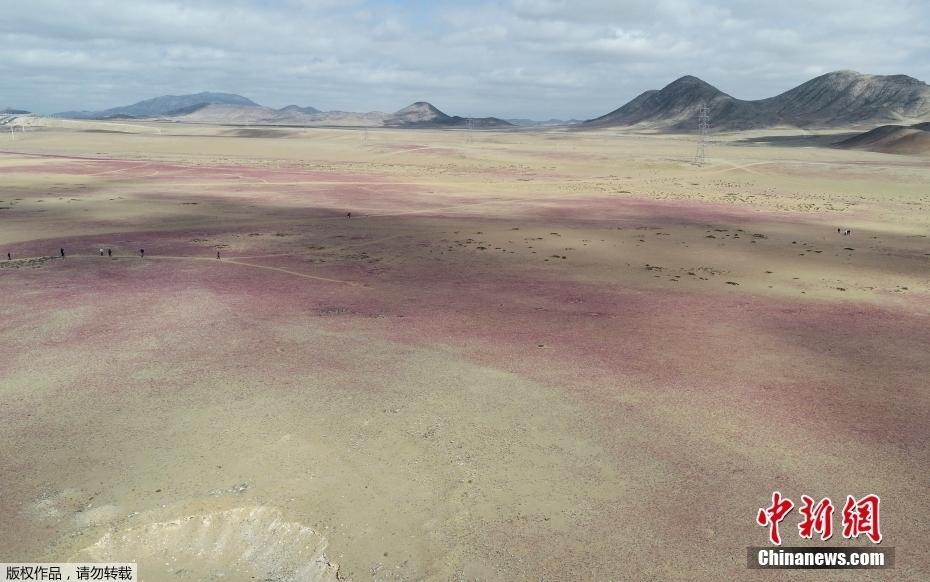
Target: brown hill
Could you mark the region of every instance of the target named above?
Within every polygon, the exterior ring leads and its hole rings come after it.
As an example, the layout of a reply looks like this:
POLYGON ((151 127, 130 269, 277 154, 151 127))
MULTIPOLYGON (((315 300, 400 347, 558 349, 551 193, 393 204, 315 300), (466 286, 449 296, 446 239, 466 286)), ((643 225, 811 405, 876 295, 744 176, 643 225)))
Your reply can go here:
POLYGON ((846 149, 857 149, 884 153, 914 155, 930 155, 930 123, 922 123, 913 126, 891 125, 885 125, 836 143, 835 147, 846 149))
MULTIPOLYGON (((384 125, 388 127, 427 128, 458 127, 467 127, 469 123, 469 118, 448 115, 438 109, 430 103, 421 101, 412 104, 385 118, 384 125)), ((476 128, 497 127, 509 127, 514 125, 506 121, 493 117, 485 118, 471 118, 472 127, 476 128)))

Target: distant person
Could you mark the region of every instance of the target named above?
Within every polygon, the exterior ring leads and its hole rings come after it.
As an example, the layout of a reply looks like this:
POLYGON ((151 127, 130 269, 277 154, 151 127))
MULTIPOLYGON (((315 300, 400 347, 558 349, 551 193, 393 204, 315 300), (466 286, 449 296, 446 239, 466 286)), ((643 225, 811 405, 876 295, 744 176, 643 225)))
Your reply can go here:
POLYGON ((348 212, 347 214, 347 218, 350 219, 351 217, 351 212, 348 212))
POLYGON ((99 249, 99 255, 102 256, 104 255, 104 249, 100 248, 102 249, 99 249))
POLYGON ((842 232, 841 228, 837 228, 837 232, 840 233, 842 232))
POLYGON ((140 249, 140 257, 144 258, 144 253, 145 253, 144 249, 140 249))
POLYGON ((60 254, 61 258, 64 258, 65 256, 65 252, 63 248, 60 248, 60 254))
POLYGON ((221 252, 217 251, 216 256, 217 259, 220 259, 220 253, 221 252))
POLYGON ((8 252, 7 257, 8 255, 8 260, 12 260, 11 253, 8 252))
POLYGON ((112 249, 109 249, 108 247, 107 251, 108 257, 112 258, 112 249))

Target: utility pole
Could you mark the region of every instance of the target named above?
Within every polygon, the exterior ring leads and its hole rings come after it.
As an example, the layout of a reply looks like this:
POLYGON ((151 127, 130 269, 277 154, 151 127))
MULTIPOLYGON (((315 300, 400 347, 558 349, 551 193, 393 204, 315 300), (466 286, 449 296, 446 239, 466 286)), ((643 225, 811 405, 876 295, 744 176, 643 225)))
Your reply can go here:
POLYGON ((709 109, 706 102, 701 105, 698 115, 698 125, 699 135, 696 154, 694 160, 694 164, 698 166, 704 166, 706 163, 706 146, 710 122, 709 109))

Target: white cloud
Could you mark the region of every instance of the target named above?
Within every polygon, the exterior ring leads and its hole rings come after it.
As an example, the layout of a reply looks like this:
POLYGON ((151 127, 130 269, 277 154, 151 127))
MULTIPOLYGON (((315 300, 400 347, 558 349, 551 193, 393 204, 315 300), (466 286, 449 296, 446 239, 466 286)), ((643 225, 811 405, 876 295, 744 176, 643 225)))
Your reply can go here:
POLYGON ((783 0, 777 3, 736 0, 489 0, 472 3, 418 0, 402 4, 380 0, 214 0, 200 1, 33 0, 5 13, 0 22, 0 73, 7 81, 0 88, 0 106, 10 105, 48 112, 77 108, 104 108, 161 94, 213 90, 234 91, 274 107, 294 102, 328 109, 391 110, 424 98, 454 113, 473 115, 591 117, 610 111, 647 88, 658 88, 684 74, 695 74, 740 98, 769 97, 824 71, 847 68, 876 73, 902 73, 930 80, 930 5, 912 0, 783 0))

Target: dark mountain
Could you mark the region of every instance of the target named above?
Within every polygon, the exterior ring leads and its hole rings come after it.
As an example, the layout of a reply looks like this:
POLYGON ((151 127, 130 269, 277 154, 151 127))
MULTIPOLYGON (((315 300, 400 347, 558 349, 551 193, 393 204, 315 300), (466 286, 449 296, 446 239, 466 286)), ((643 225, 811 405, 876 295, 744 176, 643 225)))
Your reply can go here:
POLYGON ((703 104, 707 104, 715 129, 725 124, 727 129, 746 129, 757 126, 759 114, 754 102, 738 100, 726 94, 709 84, 693 76, 683 76, 660 90, 652 90, 643 93, 622 107, 602 117, 587 121, 584 125, 597 126, 629 126, 642 125, 657 129, 692 130, 697 128, 698 113, 703 104))
POLYGON ((846 149, 856 149, 886 153, 916 155, 925 155, 930 154, 930 121, 910 126, 894 125, 885 125, 836 143, 835 147, 846 149))
POLYGON ((930 115, 930 86, 916 79, 903 75, 882 76, 861 74, 853 71, 837 71, 820 76, 780 95, 758 102, 789 123, 801 127, 833 127, 918 119, 930 115))
POLYGON ((0 115, 27 115, 31 113, 29 111, 10 108, 5 108, 7 109, 0 110, 0 115))
POLYGON ((289 105, 277 110, 278 112, 283 113, 294 113, 315 114, 322 113, 321 111, 313 107, 308 106, 306 107, 302 107, 295 105, 289 105))
POLYGON ((712 130, 740 130, 784 126, 806 128, 822 128, 871 125, 903 120, 914 120, 930 116, 930 86, 918 80, 902 75, 887 76, 865 75, 850 71, 839 71, 820 76, 775 97, 753 101, 739 100, 692 76, 682 77, 660 90, 647 91, 620 108, 604 116, 584 122, 587 127, 623 126, 676 131, 696 130, 698 113, 703 103, 708 105, 712 130))
POLYGON ((168 95, 141 101, 131 105, 112 108, 101 111, 72 111, 55 114, 56 117, 63 117, 79 119, 102 119, 127 116, 133 118, 141 118, 158 117, 168 115, 177 115, 179 111, 193 111, 208 104, 220 104, 250 107, 259 107, 256 103, 242 96, 228 93, 203 92, 201 93, 178 96, 168 95))
POLYGON ((211 104, 208 103, 196 103, 191 105, 183 107, 162 113, 160 116, 167 117, 175 117, 190 114, 200 110, 211 104))
MULTIPOLYGON (((384 122, 384 126, 389 127, 423 128, 468 127, 468 118, 447 115, 429 103, 425 102, 416 102, 388 116, 384 122)), ((511 127, 512 123, 493 117, 471 119, 474 128, 502 127, 511 127)))
POLYGON ((408 106, 399 110, 388 117, 385 121, 385 125, 395 126, 428 125, 449 125, 453 123, 453 118, 439 110, 431 104, 427 102, 416 102, 408 106))

